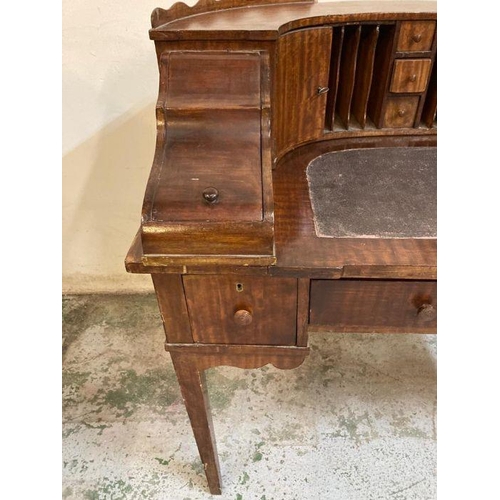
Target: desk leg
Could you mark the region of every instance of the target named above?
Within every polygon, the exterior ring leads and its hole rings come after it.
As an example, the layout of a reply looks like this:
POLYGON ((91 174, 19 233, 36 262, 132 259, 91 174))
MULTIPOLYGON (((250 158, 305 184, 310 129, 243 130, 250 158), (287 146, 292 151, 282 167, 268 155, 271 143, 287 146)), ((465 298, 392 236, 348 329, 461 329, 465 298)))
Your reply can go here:
POLYGON ((165 343, 165 347, 170 353, 197 444, 201 459, 203 463, 211 494, 221 494, 221 483, 218 460, 204 374, 204 370, 218 366, 232 366, 245 369, 258 368, 270 363, 279 369, 292 369, 298 367, 309 353, 308 347, 283 346, 206 345, 196 344, 171 344, 165 343))
POLYGON ((180 386, 185 405, 188 413, 201 459, 203 463, 209 487, 211 493, 215 495, 221 494, 221 484, 219 464, 209 403, 207 394, 204 370, 198 368, 197 361, 190 356, 185 356, 171 352, 173 363, 180 386))

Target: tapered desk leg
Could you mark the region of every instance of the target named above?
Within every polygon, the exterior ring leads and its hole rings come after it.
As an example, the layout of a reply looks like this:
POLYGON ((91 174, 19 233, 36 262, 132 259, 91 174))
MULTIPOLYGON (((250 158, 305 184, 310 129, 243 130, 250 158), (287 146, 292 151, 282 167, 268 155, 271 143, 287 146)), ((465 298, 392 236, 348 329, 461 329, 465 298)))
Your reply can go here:
POLYGON ((221 494, 221 483, 218 460, 204 374, 205 369, 218 366, 232 366, 246 369, 259 368, 267 364, 271 364, 280 369, 290 369, 298 367, 304 360, 309 352, 309 347, 283 346, 262 346, 232 345, 172 344, 166 343, 165 347, 170 353, 193 430, 201 459, 203 463, 211 494, 221 494))
POLYGON ((199 369, 195 359, 191 357, 183 356, 175 353, 171 353, 173 363, 180 386, 185 405, 188 413, 201 459, 204 465, 206 475, 211 494, 221 494, 221 484, 219 464, 214 435, 213 427, 206 386, 204 370, 199 369))

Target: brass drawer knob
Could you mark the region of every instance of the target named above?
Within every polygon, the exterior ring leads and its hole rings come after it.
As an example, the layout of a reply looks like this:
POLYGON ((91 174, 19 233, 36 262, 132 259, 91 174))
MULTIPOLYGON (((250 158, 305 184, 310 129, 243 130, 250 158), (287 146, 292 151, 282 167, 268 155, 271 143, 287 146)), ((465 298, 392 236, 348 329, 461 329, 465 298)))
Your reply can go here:
POLYGON ((219 193, 217 189, 213 187, 207 187, 203 192, 203 197, 206 202, 210 204, 216 204, 219 200, 219 193))
POLYGON ((397 112, 398 116, 401 117, 405 116, 406 112, 406 110, 404 109, 399 109, 397 112))
POLYGON ((244 309, 240 309, 234 313, 234 320, 238 325, 242 326, 246 326, 252 323, 252 315, 249 311, 244 309))
POLYGON ((412 40, 416 43, 419 43, 422 39, 422 35, 420 34, 416 34, 412 36, 412 40))
POLYGON ((420 319, 425 322, 435 320, 437 316, 437 311, 435 307, 433 305, 429 304, 423 304, 418 308, 417 313, 417 317, 420 319))
POLYGON ((409 81, 411 82, 415 82, 417 78, 417 75, 415 74, 413 74, 409 76, 409 81))

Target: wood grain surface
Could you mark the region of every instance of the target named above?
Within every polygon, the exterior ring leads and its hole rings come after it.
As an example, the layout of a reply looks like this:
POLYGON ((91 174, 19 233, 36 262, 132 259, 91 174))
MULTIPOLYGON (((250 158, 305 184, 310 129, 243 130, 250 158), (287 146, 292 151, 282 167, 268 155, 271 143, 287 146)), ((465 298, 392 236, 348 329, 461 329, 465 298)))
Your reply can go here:
POLYGON ((361 1, 314 3, 300 3, 285 6, 279 5, 256 6, 251 8, 231 9, 191 16, 165 23, 150 31, 150 39, 157 40, 201 39, 206 40, 215 39, 234 40, 238 39, 251 40, 274 40, 286 32, 303 28, 347 22, 363 22, 391 20, 422 20, 431 21, 436 19, 437 5, 435 1, 417 0, 361 1))
POLYGON ((165 346, 172 358, 212 495, 221 493, 221 480, 204 372, 208 368, 225 365, 248 369, 270 364, 286 370, 299 366, 307 356, 308 330, 388 332, 434 332, 436 324, 436 239, 320 238, 316 236, 306 174, 308 164, 323 153, 361 148, 436 146, 436 3, 432 1, 360 1, 323 3, 288 0, 201 0, 191 7, 179 2, 167 10, 155 9, 149 38, 154 39, 161 85, 156 110, 157 138, 155 155, 144 199, 141 226, 125 259, 127 272, 151 273, 167 338, 165 346), (209 187, 216 188, 212 202, 202 194, 209 187))
POLYGON ((297 293, 297 280, 292 278, 271 278, 240 276, 184 276, 183 281, 194 341, 201 343, 284 345, 296 345, 297 293), (251 323, 241 324, 236 321, 235 314, 239 311, 245 311, 249 314, 251 323))
POLYGON ((417 110, 420 100, 420 96, 391 96, 386 99, 385 109, 382 122, 382 127, 389 128, 408 128, 412 127, 416 119, 417 110))
POLYGON ((427 58, 421 59, 399 59, 395 60, 393 74, 391 82, 390 91, 396 93, 419 93, 424 92, 427 86, 430 75, 430 71, 432 66, 432 60, 427 58))
MULTIPOLYGON (((181 1, 174 3, 172 7, 168 9, 156 8, 151 15, 151 23, 153 28, 174 20, 194 15, 198 15, 203 13, 212 12, 235 8, 248 7, 248 0, 198 0, 195 4, 191 6, 181 1)), ((317 0, 252 0, 252 6, 256 6, 270 4, 276 4, 285 3, 289 4, 298 3, 313 3, 317 0)))
POLYGON ((339 86, 337 96, 336 113, 340 119, 344 127, 348 130, 350 119, 352 98, 354 90, 356 67, 358 60, 358 50, 361 34, 361 25, 345 28, 339 76, 339 86))
POLYGON ((436 27, 436 23, 433 21, 402 21, 396 49, 399 52, 416 52, 429 51, 431 48, 433 43, 436 27))
POLYGON ((376 49, 380 30, 380 26, 376 25, 372 25, 363 30, 361 34, 360 44, 358 58, 352 104, 352 113, 361 127, 366 127, 368 102, 370 94, 373 76, 376 49))
POLYGON ((435 281, 336 280, 311 280, 310 309, 310 330, 329 330, 337 332, 406 333, 436 333, 436 317, 428 318, 421 310, 422 306, 430 306, 437 311, 437 287, 435 281))
POLYGON ((152 274, 152 278, 165 332, 167 342, 176 343, 188 343, 193 342, 187 307, 181 275, 169 274, 152 274))
POLYGON ((274 100, 275 104, 274 137, 277 156, 301 143, 320 138, 323 132, 324 127, 327 92, 319 94, 318 90, 322 88, 328 88, 332 32, 331 28, 316 28, 303 30, 287 34, 279 39, 277 48, 278 54, 278 61, 276 71, 274 100))
POLYGON ((215 109, 181 112, 168 112, 166 152, 164 164, 157 182, 152 208, 151 220, 159 223, 170 221, 261 221, 263 217, 262 194, 261 149, 261 109, 215 109), (215 187, 219 192, 219 201, 214 204, 206 203, 202 192, 209 187, 215 187))
POLYGON ((320 238, 316 236, 307 180, 305 171, 310 161, 325 152, 362 147, 406 146, 410 147, 427 146, 436 146, 436 137, 387 136, 385 137, 362 138, 315 143, 296 150, 283 158, 274 171, 275 205, 275 229, 277 264, 269 270, 274 275, 290 275, 309 277, 340 277, 353 271, 375 278, 382 278, 387 274, 394 276, 395 270, 403 271, 406 278, 423 278, 434 279, 436 275, 436 239, 406 239, 320 238))

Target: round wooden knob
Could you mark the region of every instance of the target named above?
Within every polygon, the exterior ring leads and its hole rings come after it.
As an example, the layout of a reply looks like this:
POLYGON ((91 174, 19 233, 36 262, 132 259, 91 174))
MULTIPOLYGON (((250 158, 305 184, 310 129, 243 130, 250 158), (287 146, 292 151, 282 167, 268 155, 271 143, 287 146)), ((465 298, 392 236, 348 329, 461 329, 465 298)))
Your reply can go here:
POLYGON ((234 320, 238 325, 243 326, 249 325, 252 321, 252 315, 248 310, 242 309, 237 311, 236 311, 234 315, 234 320))
POLYGON ((412 40, 416 43, 420 42, 422 38, 422 35, 420 34, 416 34, 412 36, 412 40))
POLYGON ((413 74, 409 76, 409 81, 411 82, 415 82, 417 77, 417 75, 415 74, 413 74))
POLYGON ((203 192, 203 197, 206 202, 210 204, 214 204, 218 202, 219 200, 219 193, 217 189, 213 187, 207 187, 203 192))
POLYGON ((405 116, 406 112, 406 110, 404 109, 399 109, 397 113, 399 117, 401 117, 405 116))
POLYGON ((433 305, 429 304, 423 304, 418 308, 417 315, 418 318, 425 322, 435 320, 437 316, 437 311, 436 309, 433 305))

